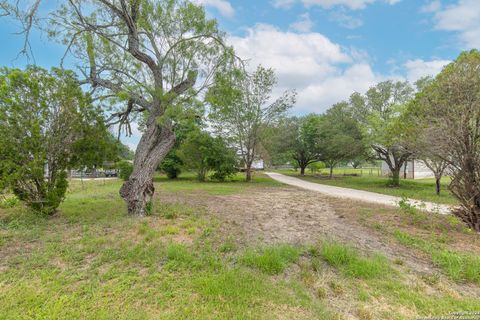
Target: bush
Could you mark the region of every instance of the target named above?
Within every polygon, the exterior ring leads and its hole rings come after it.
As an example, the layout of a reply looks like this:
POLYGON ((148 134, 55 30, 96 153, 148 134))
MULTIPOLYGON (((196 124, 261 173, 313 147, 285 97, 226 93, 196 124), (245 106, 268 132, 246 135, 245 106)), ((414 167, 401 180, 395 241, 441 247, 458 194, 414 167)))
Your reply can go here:
POLYGON ((1 196, 0 199, 0 208, 12 208, 16 206, 19 202, 19 199, 15 196, 9 196, 2 198, 1 196))
POLYGON ((128 161, 124 160, 119 162, 118 161, 117 168, 120 172, 119 171, 119 175, 122 180, 127 181, 133 171, 133 164, 128 161))
POLYGON ((178 151, 178 155, 186 168, 193 170, 197 173, 197 177, 199 181, 204 181, 208 172, 213 171, 212 179, 223 181, 237 172, 237 159, 235 153, 226 143, 221 137, 212 137, 208 132, 200 131, 193 131, 186 139, 178 151))
POLYGON ((67 187, 66 169, 89 164, 103 152, 104 140, 108 135, 101 111, 90 103, 90 99, 79 86, 74 73, 68 70, 54 69, 50 72, 36 67, 29 67, 25 70, 1 68, 0 73, 0 180, 0 190, 8 189, 30 208, 41 214, 53 214, 64 199, 67 187))
POLYGON ((164 159, 160 164, 159 169, 166 174, 169 179, 175 179, 180 175, 182 166, 183 164, 182 160, 176 155, 176 150, 172 150, 164 159))

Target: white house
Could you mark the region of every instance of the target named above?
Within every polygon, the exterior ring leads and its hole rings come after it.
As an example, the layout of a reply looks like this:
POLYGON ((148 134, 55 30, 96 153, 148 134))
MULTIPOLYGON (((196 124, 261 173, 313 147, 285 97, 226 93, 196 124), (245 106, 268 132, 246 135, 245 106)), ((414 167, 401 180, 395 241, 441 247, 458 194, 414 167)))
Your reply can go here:
MULTIPOLYGON (((400 172, 400 178, 407 179, 433 178, 434 174, 422 161, 418 160, 410 160, 405 163, 400 172)), ((381 172, 382 176, 388 176, 392 174, 386 162, 382 160, 381 172)))

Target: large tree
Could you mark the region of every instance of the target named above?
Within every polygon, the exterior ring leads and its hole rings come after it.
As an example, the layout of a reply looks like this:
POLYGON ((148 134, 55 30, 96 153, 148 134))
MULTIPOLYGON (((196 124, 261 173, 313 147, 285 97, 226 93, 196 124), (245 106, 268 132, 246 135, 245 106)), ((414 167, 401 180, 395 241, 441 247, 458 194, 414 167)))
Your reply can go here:
POLYGON ((411 152, 405 145, 400 118, 402 112, 405 108, 407 103, 413 98, 414 90, 408 82, 402 82, 386 81, 378 84, 367 91, 365 95, 355 93, 351 96, 350 100, 354 113, 356 119, 360 122, 364 135, 365 139, 374 151, 378 160, 384 161, 388 166, 391 172, 392 180, 391 182, 392 186, 398 186, 399 182, 401 169, 405 163, 411 156, 411 152))
POLYGON ((250 74, 238 69, 228 73, 218 74, 216 85, 209 90, 208 97, 211 107, 210 118, 218 131, 232 139, 237 147, 245 165, 246 173, 246 180, 250 181, 252 177, 252 165, 257 156, 262 140, 264 129, 278 122, 295 102, 295 92, 284 92, 282 96, 272 101, 271 94, 276 84, 276 78, 273 70, 259 66, 254 73, 250 74))
POLYGON ((96 161, 106 160, 108 132, 104 124, 102 115, 98 109, 92 106, 90 99, 80 88, 73 72, 55 69, 51 72, 35 67, 31 67, 24 71, 16 69, 0 69, 0 180, 13 191, 16 196, 36 211, 51 215, 64 198, 67 185, 66 170, 74 166, 89 165, 96 161))
POLYGON ((218 30, 216 21, 206 19, 204 8, 182 0, 164 0, 160 1, 146 0, 68 0, 51 17, 49 24, 49 34, 67 46, 67 53, 72 55, 78 63, 78 70, 85 77, 79 83, 89 85, 98 101, 115 106, 110 112, 112 122, 130 131, 130 122, 138 119, 140 114, 146 119, 143 134, 137 147, 132 175, 119 192, 128 205, 128 212, 132 215, 143 216, 154 192, 153 175, 158 165, 175 143, 175 126, 181 119, 190 117, 195 112, 193 107, 200 92, 211 84, 213 74, 225 67, 233 58, 232 49, 224 45, 224 34, 218 30))
POLYGON ((449 187, 453 195, 460 200, 461 207, 454 210, 454 214, 467 224, 472 229, 480 232, 480 53, 477 49, 462 54, 441 72, 430 85, 426 86, 417 97, 412 107, 427 140, 428 151, 449 164, 449 173, 453 179, 449 187))

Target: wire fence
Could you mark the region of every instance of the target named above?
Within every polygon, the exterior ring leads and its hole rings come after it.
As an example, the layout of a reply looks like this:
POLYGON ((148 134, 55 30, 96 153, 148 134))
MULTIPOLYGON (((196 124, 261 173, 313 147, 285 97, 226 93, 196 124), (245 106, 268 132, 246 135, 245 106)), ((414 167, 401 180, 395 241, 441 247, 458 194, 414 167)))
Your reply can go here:
MULTIPOLYGON (((334 168, 333 170, 333 174, 337 176, 341 175, 346 176, 381 176, 381 168, 376 167, 360 168, 356 168, 347 167, 343 168, 334 168)), ((330 173, 330 169, 328 168, 325 168, 321 169, 316 172, 311 172, 314 173, 324 175, 329 175, 330 173)))

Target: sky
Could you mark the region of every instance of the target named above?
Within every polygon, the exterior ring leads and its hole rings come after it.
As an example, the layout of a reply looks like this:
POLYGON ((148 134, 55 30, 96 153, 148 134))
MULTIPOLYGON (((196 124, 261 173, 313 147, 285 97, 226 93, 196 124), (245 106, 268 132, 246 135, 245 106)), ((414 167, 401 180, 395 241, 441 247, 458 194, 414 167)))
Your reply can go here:
MULTIPOLYGON (((347 99, 353 91, 363 92, 376 83, 389 79, 414 81, 426 75, 435 75, 447 64, 458 56, 461 51, 480 47, 480 0, 258 0, 192 0, 205 6, 209 17, 218 19, 221 29, 228 33, 228 42, 233 46, 240 57, 247 59, 252 70, 259 64, 275 69, 279 83, 274 94, 279 94, 283 91, 295 89, 298 94, 297 102, 291 114, 322 113, 335 103, 347 99)), ((3 66, 20 67, 33 62, 44 67, 57 66, 64 51, 61 45, 49 42, 46 36, 35 30, 32 35, 32 45, 35 61, 17 55, 23 44, 23 38, 16 34, 18 26, 9 19, 0 19, 0 61, 3 66)), ((136 129, 133 137, 122 139, 134 149, 140 134, 136 129)))

